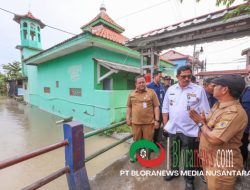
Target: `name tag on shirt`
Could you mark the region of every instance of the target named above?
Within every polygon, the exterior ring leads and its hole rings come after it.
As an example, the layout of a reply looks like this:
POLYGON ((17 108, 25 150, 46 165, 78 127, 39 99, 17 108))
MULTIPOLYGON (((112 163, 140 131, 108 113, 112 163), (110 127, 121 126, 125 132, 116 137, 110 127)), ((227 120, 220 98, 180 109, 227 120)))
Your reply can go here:
POLYGON ((144 109, 147 108, 147 103, 145 102, 143 102, 143 107, 144 109))

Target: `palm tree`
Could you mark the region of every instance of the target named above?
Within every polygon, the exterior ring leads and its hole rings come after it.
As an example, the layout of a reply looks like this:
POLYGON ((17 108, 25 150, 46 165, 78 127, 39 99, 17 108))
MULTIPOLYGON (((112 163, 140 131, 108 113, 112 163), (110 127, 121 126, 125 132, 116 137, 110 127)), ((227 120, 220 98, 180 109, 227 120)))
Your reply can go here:
POLYGON ((21 70, 21 63, 17 61, 12 62, 14 63, 9 63, 2 66, 2 67, 6 74, 6 78, 9 80, 12 79, 17 80, 15 79, 20 79, 22 77, 21 70))

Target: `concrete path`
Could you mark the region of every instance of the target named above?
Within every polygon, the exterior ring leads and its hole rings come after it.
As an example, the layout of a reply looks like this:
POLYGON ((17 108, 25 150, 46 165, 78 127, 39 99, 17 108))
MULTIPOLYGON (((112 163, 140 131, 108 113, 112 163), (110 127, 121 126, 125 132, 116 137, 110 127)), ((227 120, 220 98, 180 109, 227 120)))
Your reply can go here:
MULTIPOLYGON (((183 177, 179 177, 167 182, 163 178, 163 177, 158 175, 156 176, 143 176, 145 173, 145 171, 160 171, 165 170, 166 163, 164 163, 160 166, 156 168, 152 169, 144 168, 138 163, 129 163, 129 156, 125 155, 124 157, 118 160, 105 169, 94 177, 90 181, 91 190, 155 190, 153 189, 162 190, 185 190, 185 182, 183 177), (132 175, 131 171, 132 172, 137 172, 143 174, 141 175, 132 175), (120 173, 124 171, 128 171, 128 175, 121 175, 120 173)), ((242 177, 238 180, 236 190, 245 190, 250 189, 250 176, 246 177, 242 177)), ((199 177, 195 177, 195 190, 207 190, 206 184, 203 183, 199 177)))
MULTIPOLYGON (((165 181, 162 176, 157 175, 157 176, 143 176, 145 173, 145 171, 160 171, 165 170, 165 163, 158 167, 153 169, 144 168, 138 163, 129 163, 129 156, 125 155, 123 158, 117 161, 105 169, 100 173, 95 176, 90 182, 91 186, 91 190, 113 190, 111 189, 120 190, 151 190, 155 189, 160 190, 180 190, 185 189, 185 182, 183 177, 179 177, 172 180, 168 182, 165 181), (122 171, 128 171, 128 176, 124 175, 121 176, 120 173, 122 171), (143 174, 141 175, 137 175, 133 176, 132 172, 137 172, 143 174)), ((206 185, 201 181, 199 177, 195 177, 195 184, 196 190, 207 190, 206 185)))

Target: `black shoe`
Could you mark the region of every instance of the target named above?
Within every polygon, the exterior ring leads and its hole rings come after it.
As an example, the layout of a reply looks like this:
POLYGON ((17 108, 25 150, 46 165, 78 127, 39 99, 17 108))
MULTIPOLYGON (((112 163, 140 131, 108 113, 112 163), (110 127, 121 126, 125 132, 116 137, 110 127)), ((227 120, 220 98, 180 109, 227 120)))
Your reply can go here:
POLYGON ((170 181, 174 178, 176 178, 180 176, 178 175, 172 175, 170 176, 165 176, 163 177, 165 181, 170 181))
POLYGON ((186 182, 185 190, 194 190, 194 186, 193 182, 186 182))
POLYGON ((204 175, 200 175, 200 179, 206 184, 206 181, 204 175))

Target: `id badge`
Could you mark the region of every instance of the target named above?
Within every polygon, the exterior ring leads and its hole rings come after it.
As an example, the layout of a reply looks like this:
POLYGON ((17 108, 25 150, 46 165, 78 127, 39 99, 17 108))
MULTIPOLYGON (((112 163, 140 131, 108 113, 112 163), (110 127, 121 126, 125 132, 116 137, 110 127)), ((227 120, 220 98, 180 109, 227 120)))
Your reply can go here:
POLYGON ((147 103, 145 102, 143 102, 143 107, 144 109, 147 108, 147 103))

